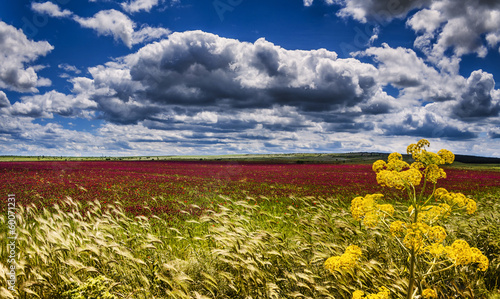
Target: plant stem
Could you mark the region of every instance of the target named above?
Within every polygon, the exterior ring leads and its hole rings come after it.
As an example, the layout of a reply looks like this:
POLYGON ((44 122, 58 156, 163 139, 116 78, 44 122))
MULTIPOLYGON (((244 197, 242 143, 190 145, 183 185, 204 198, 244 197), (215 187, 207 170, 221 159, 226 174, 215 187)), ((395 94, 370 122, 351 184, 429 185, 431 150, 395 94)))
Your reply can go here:
POLYGON ((429 275, 433 275, 439 273, 450 269, 456 266, 453 264, 443 269, 438 270, 430 273, 425 274, 424 277, 429 275))
MULTIPOLYGON (((408 290, 407 295, 407 299, 412 299, 415 279, 415 273, 416 255, 416 251, 414 245, 411 249, 410 256, 410 274, 408 290)), ((417 202, 416 195, 416 191, 413 185, 413 190, 414 214, 413 223, 417 223, 418 219, 418 214, 419 210, 418 201, 420 201, 422 197, 422 193, 420 193, 419 199, 417 202)), ((424 189, 425 187, 426 179, 425 181, 424 179, 424 189)))
POLYGON ((436 189, 436 183, 434 183, 432 192, 428 198, 422 205, 423 206, 427 205, 427 204, 430 200, 430 198, 431 200, 433 196, 434 198, 434 193, 436 189))
POLYGON ((411 299, 412 297, 413 290, 414 286, 415 265, 415 248, 413 248, 411 249, 410 258, 410 274, 408 290, 407 295, 407 299, 411 299))
POLYGON ((425 173, 424 176, 424 181, 423 186, 420 193, 419 198, 419 200, 420 202, 423 197, 424 192, 426 188, 427 178, 427 173, 425 173))

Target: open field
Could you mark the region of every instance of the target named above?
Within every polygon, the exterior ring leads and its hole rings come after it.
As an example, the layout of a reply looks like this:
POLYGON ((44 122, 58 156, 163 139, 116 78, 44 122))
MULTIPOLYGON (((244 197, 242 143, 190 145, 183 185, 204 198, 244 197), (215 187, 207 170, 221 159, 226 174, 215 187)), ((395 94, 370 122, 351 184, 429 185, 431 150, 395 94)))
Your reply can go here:
MULTIPOLYGON (((351 216, 350 205, 353 197, 383 192, 385 201, 404 211, 407 205, 405 192, 378 186, 371 164, 325 164, 218 161, 54 161, 0 162, 0 194, 14 194, 17 206, 17 241, 18 280, 16 298, 47 298, 147 298, 350 298, 354 291, 361 289, 374 293, 384 285, 391 293, 391 298, 404 298, 404 289, 408 286, 405 253, 393 237, 387 237, 387 226, 381 224, 374 228, 367 228, 351 216), (341 255, 352 243, 362 249, 361 266, 336 272, 325 269, 324 264, 329 257, 341 255)), ((432 277, 441 298, 451 298, 451 293, 463 298, 498 298, 500 270, 500 171, 488 165, 459 164, 444 167, 448 178, 440 180, 438 185, 454 192, 461 192, 478 202, 477 213, 463 217, 457 212, 439 222, 448 231, 448 245, 459 237, 478 248, 488 258, 489 268, 484 273, 475 265, 445 268, 432 277)), ((0 250, 0 292, 6 298, 13 298, 6 292, 8 251, 3 246, 0 250)), ((7 204, 1 207, 3 224, 1 228, 2 242, 7 242, 7 204)))
POLYGON ((221 155, 203 155, 195 156, 191 155, 177 156, 152 156, 108 157, 75 157, 53 156, 0 156, 0 161, 7 161, 11 162, 18 161, 214 161, 237 162, 289 163, 331 163, 335 164, 348 163, 371 163, 379 159, 387 158, 388 154, 380 153, 340 153, 336 154, 326 153, 299 153, 292 153, 290 154, 255 154, 221 155))
MULTIPOLYGON (((119 199, 124 205, 125 211, 138 215, 170 215, 178 213, 180 204, 195 204, 202 210, 210 203, 218 200, 218 195, 224 195, 236 200, 244 199, 248 196, 258 199, 264 196, 286 206, 291 203, 290 196, 299 197, 331 197, 348 202, 354 197, 368 193, 384 193, 389 200, 396 200, 404 195, 401 191, 389 190, 378 185, 370 164, 293 164, 203 161, 87 161, 80 162, 69 161, 53 161, 49 162, 0 162, 0 194, 16 194, 20 203, 27 205, 32 203, 39 207, 49 206, 62 200, 68 196, 83 203, 94 200, 109 203, 119 199), (144 209, 145 204, 149 206, 150 210, 144 209)), ((442 182, 442 187, 476 197, 499 190, 500 171, 486 169, 474 170, 474 166, 456 168, 447 167, 448 178, 442 182)))

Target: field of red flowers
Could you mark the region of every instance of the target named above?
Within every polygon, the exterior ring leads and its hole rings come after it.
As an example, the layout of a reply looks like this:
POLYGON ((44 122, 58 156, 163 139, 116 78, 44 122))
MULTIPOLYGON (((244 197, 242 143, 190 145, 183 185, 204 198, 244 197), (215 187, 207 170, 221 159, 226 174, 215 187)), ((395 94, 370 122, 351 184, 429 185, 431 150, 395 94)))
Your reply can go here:
MULTIPOLYGON (((9 194, 15 194, 18 204, 27 205, 32 203, 39 207, 50 206, 64 199, 68 196, 83 203, 97 199, 104 204, 119 200, 124 204, 126 211, 136 215, 162 215, 179 213, 180 207, 193 204, 201 207, 191 211, 198 214, 209 204, 215 202, 225 204, 217 195, 224 195, 234 199, 243 199, 249 196, 259 200, 263 196, 279 204, 289 205, 294 203, 289 196, 300 197, 309 196, 350 200, 355 196, 378 192, 384 193, 389 200, 405 196, 397 191, 391 191, 376 184, 375 176, 370 164, 275 164, 253 163, 145 161, 105 161, 69 162, 55 161, 53 162, 0 162, 0 194, 5 197, 9 194)), ((460 192, 477 198, 486 193, 499 191, 500 172, 493 171, 446 168, 448 178, 440 181, 439 186, 454 192, 460 192)), ((5 210, 7 205, 1 205, 0 210, 5 210)))

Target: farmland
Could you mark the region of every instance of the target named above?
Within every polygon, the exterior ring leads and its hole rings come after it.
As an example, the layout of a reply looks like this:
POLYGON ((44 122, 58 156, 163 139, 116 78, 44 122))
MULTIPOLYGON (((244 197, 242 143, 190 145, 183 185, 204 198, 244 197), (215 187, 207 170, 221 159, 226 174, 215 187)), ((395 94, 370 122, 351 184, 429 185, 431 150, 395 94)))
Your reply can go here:
MULTIPOLYGON (((14 194, 18 211, 15 229, 19 235, 16 240, 18 281, 15 293, 6 292, 8 270, 5 263, 8 253, 4 248, 0 249, 0 290, 5 298, 65 298, 150 298, 349 298, 360 289, 374 293, 378 290, 388 290, 393 298, 402 298, 408 286, 407 253, 392 237, 387 237, 388 224, 384 222, 369 228, 351 215, 350 205, 353 198, 378 193, 384 194, 383 201, 402 211, 408 210, 407 192, 380 186, 370 163, 323 164, 228 161, 60 161, 0 161, 0 194, 14 194), (324 265, 332 257, 340 256, 352 245, 359 246, 362 265, 351 269, 327 270, 324 265)), ((430 279, 434 283, 424 286, 436 290, 441 298, 450 298, 454 294, 462 298, 498 298, 500 266, 500 201, 500 173, 495 167, 460 164, 456 166, 443 166, 447 177, 439 180, 438 186, 454 192, 461 192, 477 203, 477 213, 463 216, 458 209, 440 222, 449 234, 447 244, 460 237, 483 253, 489 264, 489 268, 479 271, 477 265, 449 267, 444 260, 434 266, 439 269, 430 279)), ((433 260, 419 255, 420 268, 433 260)), ((6 218, 2 218, 2 237, 7 236, 6 218)), ((3 215, 7 215, 7 204, 1 207, 3 215)), ((402 213, 394 215, 394 219, 402 219, 402 213)))
MULTIPOLYGON (((314 197, 333 198, 349 202, 353 197, 368 193, 382 192, 391 200, 397 200, 403 193, 378 186, 370 164, 278 164, 272 163, 165 161, 91 161, 79 162, 53 161, 49 162, 0 162, 0 194, 16 194, 20 203, 26 205, 33 203, 39 207, 48 207, 63 200, 68 196, 83 203, 97 199, 104 204, 119 200, 125 205, 125 210, 134 215, 171 215, 179 212, 181 204, 194 204, 203 209, 214 201, 220 200, 219 195, 227 196, 234 200, 239 200, 251 197, 258 201, 263 196, 284 205, 291 204, 290 197, 314 197)), ((500 172, 457 168, 447 168, 447 179, 441 182, 442 187, 476 197, 499 190, 500 172)))

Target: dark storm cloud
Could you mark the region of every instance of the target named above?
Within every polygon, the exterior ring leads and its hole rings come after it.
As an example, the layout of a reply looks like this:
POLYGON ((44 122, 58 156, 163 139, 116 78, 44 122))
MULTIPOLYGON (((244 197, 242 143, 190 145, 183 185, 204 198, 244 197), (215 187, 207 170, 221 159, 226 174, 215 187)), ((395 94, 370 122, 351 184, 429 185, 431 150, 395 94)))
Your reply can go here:
POLYGON ((263 128, 271 131, 288 132, 294 132, 299 130, 302 129, 308 128, 309 126, 299 123, 274 123, 270 124, 263 124, 262 126, 263 128))
POLYGON ((180 121, 164 120, 159 121, 145 120, 142 124, 149 129, 161 130, 166 131, 181 130, 201 132, 226 133, 239 132, 255 128, 258 122, 246 122, 238 120, 229 120, 220 122, 216 125, 198 124, 192 124, 180 121))
POLYGON ((237 138, 253 140, 271 140, 276 139, 272 136, 264 135, 253 134, 247 133, 242 133, 236 135, 237 138))
POLYGON ((452 116, 464 120, 469 120, 471 119, 498 116, 500 111, 500 98, 494 99, 492 95, 495 87, 495 82, 492 75, 478 70, 480 71, 474 71, 468 79, 465 89, 461 97, 453 107, 452 112, 452 116))
POLYGON ((338 111, 367 102, 380 89, 375 76, 376 71, 374 67, 354 59, 338 59, 335 53, 324 50, 302 51, 288 51, 261 39, 252 44, 219 37, 215 35, 198 31, 171 34, 167 40, 145 46, 136 53, 125 57, 117 63, 110 63, 90 69, 93 79, 93 93, 90 98, 97 102, 104 118, 114 123, 134 123, 153 118, 173 106, 182 107, 188 110, 206 109, 219 112, 244 109, 271 108, 276 106, 290 106, 302 111, 338 111))
MULTIPOLYGON (((216 134, 225 134, 237 132, 243 132, 256 129, 259 125, 260 130, 266 130, 274 132, 293 132, 309 128, 314 125, 306 116, 299 114, 296 108, 290 107, 281 107, 277 106, 270 109, 248 109, 240 111, 223 111, 213 112, 203 111, 193 114, 188 115, 184 114, 174 114, 174 110, 171 110, 160 118, 151 119, 143 121, 141 124, 150 129, 169 130, 186 130, 194 132, 208 132, 216 134)), ((322 121, 320 116, 317 120, 322 121)))
POLYGON ((325 130, 331 132, 346 132, 355 133, 365 131, 372 131, 375 127, 373 122, 365 122, 367 123, 359 122, 346 122, 344 123, 332 123, 328 124, 325 126, 325 130))
POLYGON ((261 49, 257 49, 253 58, 251 65, 260 70, 266 72, 268 76, 273 77, 280 75, 279 66, 279 56, 278 52, 274 49, 266 49, 262 47, 261 49))
POLYGON ((499 139, 500 137, 500 131, 494 132, 496 131, 490 131, 488 134, 489 137, 493 139, 499 139))
POLYGON ((428 112, 424 112, 416 115, 414 114, 403 114, 400 120, 394 123, 380 125, 383 130, 385 135, 390 136, 394 135, 397 136, 414 136, 424 138, 443 138, 452 140, 469 139, 477 137, 478 135, 465 129, 459 128, 451 124, 445 122, 432 113, 428 112))
POLYGON ((376 101, 378 102, 368 103, 360 105, 361 108, 363 113, 371 115, 384 114, 390 113, 393 108, 392 107, 390 103, 381 101, 376 101))
POLYGON ((150 116, 153 116, 162 111, 152 106, 145 106, 139 103, 131 101, 123 101, 118 97, 94 97, 95 101, 99 104, 97 109, 102 113, 99 116, 100 118, 105 119, 111 122, 119 124, 133 124, 140 120, 144 119, 150 116))

